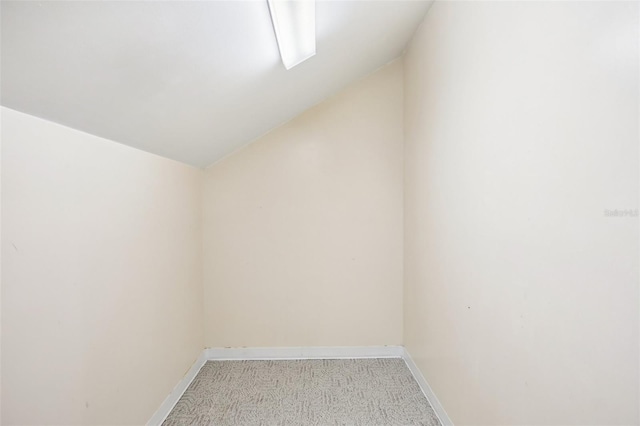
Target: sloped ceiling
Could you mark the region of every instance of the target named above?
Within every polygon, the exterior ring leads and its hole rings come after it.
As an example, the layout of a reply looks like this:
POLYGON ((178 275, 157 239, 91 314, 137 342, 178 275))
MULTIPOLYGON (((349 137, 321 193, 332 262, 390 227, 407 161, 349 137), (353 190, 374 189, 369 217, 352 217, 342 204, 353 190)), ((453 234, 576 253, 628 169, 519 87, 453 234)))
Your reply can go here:
POLYGON ((1 1, 1 102, 4 106, 196 166, 206 166, 286 121, 400 55, 428 8, 430 1, 317 1, 317 56, 286 72, 281 63, 267 5, 265 1, 1 1))

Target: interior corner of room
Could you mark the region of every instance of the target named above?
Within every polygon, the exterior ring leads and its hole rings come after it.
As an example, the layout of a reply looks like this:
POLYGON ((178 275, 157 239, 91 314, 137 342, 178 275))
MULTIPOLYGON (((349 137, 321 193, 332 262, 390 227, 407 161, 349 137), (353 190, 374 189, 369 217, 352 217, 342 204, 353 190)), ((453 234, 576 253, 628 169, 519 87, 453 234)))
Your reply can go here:
POLYGON ((402 357, 443 425, 627 425, 640 423, 639 195, 640 13, 639 2, 316 1, 316 54, 285 70, 266 2, 1 2, 1 295, 0 423, 8 425, 103 425, 160 424, 207 360, 402 357))

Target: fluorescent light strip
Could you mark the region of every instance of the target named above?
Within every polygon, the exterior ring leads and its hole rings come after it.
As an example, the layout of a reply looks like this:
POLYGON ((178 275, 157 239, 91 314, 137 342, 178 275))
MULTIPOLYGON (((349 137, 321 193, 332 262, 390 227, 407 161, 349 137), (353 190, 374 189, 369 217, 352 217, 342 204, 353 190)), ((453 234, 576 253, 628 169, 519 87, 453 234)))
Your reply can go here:
POLYGON ((282 61, 286 69, 288 70, 315 55, 316 51, 315 28, 315 0, 267 0, 282 61))

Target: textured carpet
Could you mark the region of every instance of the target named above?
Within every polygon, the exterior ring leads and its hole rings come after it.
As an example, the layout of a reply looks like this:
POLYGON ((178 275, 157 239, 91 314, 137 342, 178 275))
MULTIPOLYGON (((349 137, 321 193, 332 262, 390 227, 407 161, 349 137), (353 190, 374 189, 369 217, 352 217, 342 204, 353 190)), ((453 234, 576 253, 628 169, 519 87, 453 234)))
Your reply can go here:
POLYGON ((376 359, 245 361, 210 361, 205 364, 165 421, 163 426, 190 425, 360 425, 364 426, 385 425, 441 425, 403 359, 376 359))

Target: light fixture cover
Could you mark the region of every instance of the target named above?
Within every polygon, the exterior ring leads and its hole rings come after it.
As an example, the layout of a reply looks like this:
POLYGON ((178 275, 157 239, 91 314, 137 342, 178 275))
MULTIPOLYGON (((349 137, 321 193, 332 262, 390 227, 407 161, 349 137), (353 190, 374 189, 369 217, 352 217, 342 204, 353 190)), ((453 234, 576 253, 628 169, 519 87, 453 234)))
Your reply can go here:
POLYGON ((276 37, 282 61, 286 69, 288 70, 316 54, 315 25, 315 0, 267 0, 276 37))

